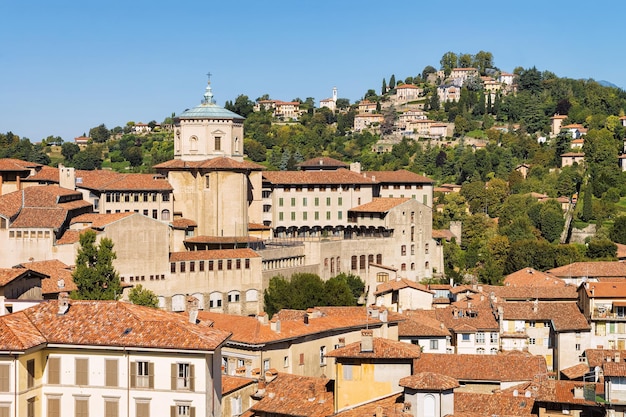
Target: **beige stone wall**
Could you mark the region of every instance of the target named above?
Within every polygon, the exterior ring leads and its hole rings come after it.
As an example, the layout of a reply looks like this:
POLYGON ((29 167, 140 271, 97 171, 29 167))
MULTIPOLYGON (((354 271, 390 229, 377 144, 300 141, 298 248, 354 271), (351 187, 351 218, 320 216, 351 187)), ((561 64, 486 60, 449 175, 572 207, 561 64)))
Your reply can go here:
POLYGON ((201 120, 184 120, 180 120, 180 124, 175 131, 175 158, 190 161, 195 161, 204 160, 213 157, 228 157, 239 160, 243 160, 243 121, 234 122, 233 120, 223 119, 201 120), (216 148, 216 139, 219 138, 219 149, 216 148))

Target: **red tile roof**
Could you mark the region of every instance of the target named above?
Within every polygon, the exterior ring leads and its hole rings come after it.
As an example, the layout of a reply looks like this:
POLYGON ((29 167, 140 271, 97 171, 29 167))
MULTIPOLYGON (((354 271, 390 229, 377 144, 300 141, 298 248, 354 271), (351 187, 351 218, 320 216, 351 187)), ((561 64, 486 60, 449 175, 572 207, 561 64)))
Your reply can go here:
POLYGON ((261 256, 251 249, 247 248, 243 248, 239 249, 206 250, 194 251, 172 252, 170 255, 170 262, 188 261, 197 260, 228 259, 257 258, 261 256))
POLYGON ((365 175, 378 183, 391 183, 414 184, 434 184, 433 180, 429 178, 412 172, 407 170, 399 170, 395 171, 371 171, 365 172, 365 175))
POLYGON ((581 378, 590 371, 588 364, 583 363, 578 364, 565 369, 561 370, 561 372, 566 378, 571 380, 581 378))
POLYGON ((35 174, 23 179, 23 181, 30 182, 59 183, 59 169, 47 166, 43 166, 35 174))
POLYGON ((60 229, 67 217, 67 210, 60 208, 52 208, 47 207, 43 208, 23 208, 18 216, 10 226, 11 229, 18 228, 41 228, 60 229))
POLYGON ((263 173, 263 178, 273 184, 278 185, 319 185, 345 184, 349 185, 354 184, 363 185, 374 184, 374 182, 363 175, 346 169, 341 168, 336 170, 318 171, 268 171, 263 173))
POLYGON ((69 292, 77 289, 77 288, 73 281, 72 272, 69 266, 58 260, 47 260, 43 261, 38 261, 26 262, 19 265, 20 268, 27 268, 49 277, 42 280, 42 294, 57 294, 64 291, 69 292), (61 282, 62 287, 58 287, 61 282))
POLYGON ((400 337, 442 337, 451 336, 450 332, 442 322, 436 319, 436 315, 434 310, 410 310, 403 313, 408 318, 406 320, 399 322, 398 333, 400 337))
POLYGON ((500 393, 490 394, 466 392, 455 392, 454 397, 454 416, 462 416, 466 417, 473 416, 531 416, 535 400, 531 397, 507 395, 500 393))
POLYGON ((503 316, 505 320, 545 321, 551 321, 555 331, 559 332, 574 331, 582 331, 589 330, 590 326, 585 317, 580 311, 576 303, 572 302, 504 302, 497 305, 503 309, 503 316))
POLYGON ((185 242, 190 243, 219 243, 228 244, 241 243, 260 242, 264 240, 262 239, 251 236, 197 236, 186 239, 185 238, 185 242))
MULTIPOLYGON (((382 323, 379 318, 368 317, 366 310, 361 307, 316 307, 308 311, 294 310, 281 310, 273 317, 271 321, 280 320, 280 331, 272 330, 270 323, 264 324, 256 317, 223 314, 204 311, 199 311, 199 317, 204 320, 209 320, 214 323, 214 327, 232 333, 231 342, 252 345, 259 345, 271 343, 281 343, 285 340, 332 331, 350 331, 362 329, 368 326, 379 327, 382 323), (305 316, 308 316, 308 323, 305 322, 305 316)), ((387 319, 391 322, 396 322, 402 320, 402 316, 390 312, 387 319)))
POLYGON ((339 358, 383 359, 416 359, 420 357, 422 349, 418 346, 403 342, 396 341, 384 338, 373 337, 373 351, 361 351, 361 342, 356 342, 334 350, 329 353, 325 356, 339 358))
POLYGON ((587 359, 587 363, 590 368, 594 368, 597 366, 603 366, 603 364, 609 361, 614 362, 620 362, 626 360, 626 350, 602 349, 585 349, 585 355, 587 359))
POLYGON ((376 197, 371 202, 349 209, 350 212, 377 213, 385 213, 398 206, 405 203, 412 199, 408 198, 402 198, 380 197, 376 197))
POLYGON ((563 287, 567 284, 563 280, 553 275, 538 271, 532 268, 524 268, 506 276, 503 284, 506 286, 549 286, 547 287, 559 286, 563 287))
POLYGON ((449 230, 432 229, 432 238, 437 239, 446 239, 447 241, 451 241, 452 239, 457 237, 449 230))
POLYGON ((222 395, 225 395, 243 388, 254 383, 257 383, 255 379, 237 376, 234 376, 222 374, 222 395))
POLYGON ((45 278, 41 274, 37 273, 28 269, 3 268, 0 268, 0 286, 5 286, 13 281, 22 277, 28 277, 32 275, 42 278, 45 278))
POLYGON ((431 294, 432 296, 433 292, 429 290, 427 286, 411 280, 404 278, 398 279, 379 284, 376 288, 374 295, 379 295, 397 290, 406 288, 410 288, 414 289, 431 294))
POLYGON ((453 306, 449 306, 435 309, 437 320, 441 321, 450 330, 457 333, 484 331, 499 331, 499 325, 491 309, 465 305, 465 307, 453 306))
POLYGON ((43 165, 36 163, 17 159, 9 158, 2 158, 0 161, 0 171, 28 171, 33 168, 41 167, 43 165))
POLYGON ((482 355, 476 354, 445 354, 423 353, 417 362, 415 372, 434 372, 449 376, 461 381, 503 382, 524 381, 530 381, 537 375, 547 375, 547 368, 545 358, 520 352, 513 354, 482 355))
POLYGON ((450 390, 459 387, 459 382, 454 378, 444 375, 432 372, 422 372, 400 379, 399 384, 401 386, 417 390, 439 391, 450 390))
POLYGON ((602 261, 598 262, 577 262, 546 271, 548 274, 565 279, 567 278, 582 277, 619 277, 626 278, 626 263, 620 262, 611 262, 602 261))
POLYGON ((156 309, 115 301, 89 301, 71 300, 68 310, 63 314, 58 314, 58 301, 44 302, 14 314, 0 317, 0 351, 27 349, 45 343, 68 345, 80 345, 187 350, 213 351, 225 342, 230 334, 210 327, 210 323, 190 324, 186 317, 156 309))
POLYGON ((178 159, 171 160, 154 166, 153 168, 160 170, 224 170, 247 171, 253 170, 257 171, 265 169, 263 166, 247 161, 240 162, 230 158, 224 157, 215 158, 199 161, 185 161, 178 159))
POLYGON ((585 283, 583 287, 587 294, 588 298, 607 298, 611 299, 616 298, 622 298, 626 297, 626 282, 607 281, 605 282, 589 282, 585 283))
POLYGON ((512 286, 483 286, 483 291, 488 294, 492 293, 497 297, 499 301, 504 300, 532 300, 536 299, 541 300, 565 301, 578 299, 578 294, 575 286, 568 285, 564 287, 554 286, 555 287, 533 286, 514 287, 512 286))
POLYGON ((192 227, 197 227, 197 222, 193 220, 184 218, 177 218, 172 221, 172 227, 176 229, 186 229, 192 227))
POLYGON ((626 362, 604 362, 602 368, 603 366, 603 373, 605 377, 626 377, 626 362))
POLYGON ((404 406, 404 398, 403 394, 395 394, 390 396, 374 401, 334 414, 334 417, 363 417, 367 416, 372 417, 378 416, 381 411, 381 416, 406 417, 415 417, 410 411, 405 411, 404 406))
POLYGON ((267 384, 263 398, 250 408, 254 411, 283 416, 312 417, 326 417, 332 415, 334 411, 333 393, 329 386, 330 379, 324 378, 319 378, 279 373, 276 378, 267 384))
POLYGON ((137 214, 133 212, 126 212, 124 213, 109 213, 105 214, 93 213, 87 213, 73 218, 70 223, 72 224, 83 223, 87 224, 91 227, 99 229, 105 228, 108 225, 130 216, 137 214))

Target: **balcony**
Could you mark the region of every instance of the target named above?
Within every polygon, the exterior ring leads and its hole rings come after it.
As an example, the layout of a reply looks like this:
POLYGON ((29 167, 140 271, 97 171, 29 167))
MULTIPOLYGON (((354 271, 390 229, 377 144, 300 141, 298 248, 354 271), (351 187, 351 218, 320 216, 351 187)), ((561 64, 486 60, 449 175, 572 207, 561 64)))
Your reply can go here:
POLYGON ((621 312, 616 312, 618 313, 613 312, 600 310, 598 309, 594 309, 591 316, 592 320, 598 320, 621 321, 626 321, 626 314, 621 312))

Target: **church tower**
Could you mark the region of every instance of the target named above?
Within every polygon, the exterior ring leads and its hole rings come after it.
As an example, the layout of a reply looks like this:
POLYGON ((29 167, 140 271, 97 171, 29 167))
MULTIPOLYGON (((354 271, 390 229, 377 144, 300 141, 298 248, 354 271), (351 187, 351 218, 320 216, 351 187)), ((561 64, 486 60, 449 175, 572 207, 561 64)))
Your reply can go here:
POLYGON ((243 126, 244 118, 237 114, 215 104, 209 79, 201 104, 191 109, 186 110, 175 118, 175 139, 174 153, 175 159, 186 161, 200 161, 220 157, 231 158, 239 162, 243 161, 243 126))
POLYGON ((243 117, 235 113, 215 104, 209 79, 202 102, 197 106, 186 110, 174 118, 175 125, 174 140, 174 159, 155 166, 156 171, 167 176, 168 180, 174 189, 174 218, 189 219, 197 224, 195 237, 185 240, 186 247, 199 240, 209 246, 216 242, 226 249, 223 242, 229 242, 228 237, 234 242, 247 242, 240 238, 248 236, 248 223, 262 223, 262 202, 261 191, 262 185, 261 166, 244 160, 243 139, 243 117))
POLYGON ((333 89, 332 98, 335 103, 337 102, 337 87, 333 87, 333 89))

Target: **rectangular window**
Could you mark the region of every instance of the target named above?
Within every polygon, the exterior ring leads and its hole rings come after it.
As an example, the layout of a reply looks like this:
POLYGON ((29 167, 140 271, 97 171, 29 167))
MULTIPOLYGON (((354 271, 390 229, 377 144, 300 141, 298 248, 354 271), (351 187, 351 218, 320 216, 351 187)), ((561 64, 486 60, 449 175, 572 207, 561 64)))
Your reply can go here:
POLYGON ((319 197, 315 197, 314 200, 314 204, 315 206, 319 206, 319 197))
POLYGON ((239 270, 241 269, 241 259, 236 259, 236 269, 239 270))
POLYGON ((430 340, 430 350, 438 350, 438 340, 430 340))
POLYGON ((154 364, 146 361, 139 361, 134 363, 131 369, 131 387, 135 388, 149 388, 153 386, 153 368, 154 364))
POLYGON ((35 378, 35 359, 30 359, 32 360, 28 360, 26 365, 27 371, 27 388, 31 388, 34 386, 35 378))
POLYGON ((180 262, 180 272, 182 273, 186 272, 186 262, 180 262))
POLYGON ((534 338, 529 338, 529 345, 535 345, 536 343, 536 339, 534 338))
POLYGON ((172 387, 173 390, 193 390, 193 365, 186 363, 180 363, 176 364, 172 364, 172 369, 175 373, 175 380, 172 387))
POLYGON ((338 197, 338 206, 342 206, 342 197, 338 197))
POLYGON ((307 205, 307 199, 305 196, 302 201, 303 208, 304 207, 308 206, 307 205))
POLYGON ((289 366, 289 356, 284 356, 283 366, 286 368, 289 366))
POLYGON ((342 220, 342 211, 339 211, 338 214, 338 220, 342 220))
POLYGON ((279 215, 278 218, 279 216, 279 221, 283 221, 284 220, 284 216, 283 212, 279 212, 278 215, 279 215))
POLYGON ((328 211, 326 213, 326 218, 327 220, 331 220, 331 213, 332 212, 328 211))
POLYGON ((105 410, 104 417, 119 417, 119 401, 115 399, 105 399, 104 406, 105 404, 105 410))
POLYGON ((576 351, 580 351, 581 349, 581 344, 575 344, 575 349, 576 351))
POLYGON ((105 359, 105 386, 110 387, 118 387, 118 359, 105 359))
POLYGON ((210 260, 212 261, 208 261, 208 269, 209 271, 213 271, 214 269, 214 261, 210 260))
POLYGON ((189 267, 190 271, 191 272, 195 272, 195 263, 194 261, 190 261, 190 265, 189 263, 190 269, 189 267))
POLYGON ((470 335, 469 333, 466 333, 462 334, 462 341, 467 342, 471 341, 470 340, 470 335))
POLYGON ((265 359, 263 362, 263 369, 264 371, 268 371, 270 368, 270 361, 269 359, 265 359))
POLYGON ((175 273, 176 271, 176 263, 172 262, 171 264, 170 262, 170 271, 171 273, 175 273))
POLYGON ((330 206, 331 204, 331 199, 332 198, 328 197, 326 199, 326 206, 330 206))
POLYGON ((152 212, 152 218, 157 219, 158 217, 158 211, 157 209, 153 209, 152 212))
POLYGON ((150 417, 150 403, 147 401, 143 400, 141 401, 137 401, 136 404, 136 417, 150 417))
POLYGON ((215 146, 215 150, 219 151, 220 149, 221 151, 221 137, 217 136, 216 135, 214 142, 215 146))
POLYGON ((342 367, 343 380, 350 381, 353 379, 353 371, 356 365, 346 364, 345 363, 342 367))
POLYGON ((401 248, 401 256, 406 256, 406 245, 402 245, 401 248))
POLYGON ((10 369, 11 369, 9 364, 4 364, 0 365, 0 392, 9 392, 10 390, 10 369))
POLYGON ((201 260, 200 262, 199 260, 199 271, 202 272, 205 270, 205 261, 201 260))
POLYGON ((245 269, 250 269, 250 259, 245 259, 245 269))
POLYGON ((325 358, 326 352, 326 346, 321 346, 320 349, 319 354, 320 352, 320 366, 326 365, 326 356, 325 358))
POLYGON ((35 403, 36 397, 32 397, 28 399, 27 400, 27 416, 25 417, 35 417, 35 403))
MULTIPOLYGON (((191 411, 192 409, 193 408, 189 405, 175 405, 177 406, 172 406, 172 411, 171 415, 174 417, 188 417, 192 415, 191 411)), ((234 412, 233 415, 235 415, 234 412)))
POLYGON ((280 196, 278 203, 279 207, 282 207, 284 203, 284 199, 281 197, 280 196))
POLYGON ((296 220, 296 214, 295 212, 291 212, 290 215, 291 220, 294 221, 296 220))
POLYGON ((493 331, 490 335, 490 343, 493 344, 497 344, 498 342, 498 333, 494 332, 493 331))
POLYGON ((299 364, 300 366, 304 365, 305 361, 305 357, 304 353, 300 353, 299 356, 299 364))
MULTIPOLYGON (((61 417, 60 410, 60 398, 58 397, 48 397, 47 400, 47 417, 61 417)), ((7 416, 8 417, 8 413, 7 416)))
POLYGON ((76 398, 75 401, 75 417, 88 417, 89 415, 89 405, 88 398, 76 398))
POLYGON ((218 270, 223 270, 223 260, 218 260, 218 270))
POLYGON ((75 385, 88 385, 89 381, 88 364, 88 358, 76 358, 75 361, 75 385))
POLYGON ((232 261, 233 260, 229 259, 227 261, 227 270, 231 270, 232 268, 232 261))
POLYGON ((317 211, 315 212, 314 213, 314 218, 315 220, 319 220, 319 212, 317 211))
POLYGON ((296 202, 296 199, 295 198, 291 198, 291 206, 294 207, 296 202))
POLYGON ((303 212, 302 214, 303 216, 303 220, 306 221, 308 216, 307 217, 308 213, 307 212, 303 212))
POLYGON ((483 344, 485 343, 485 336, 484 332, 477 332, 476 335, 476 343, 483 344))

